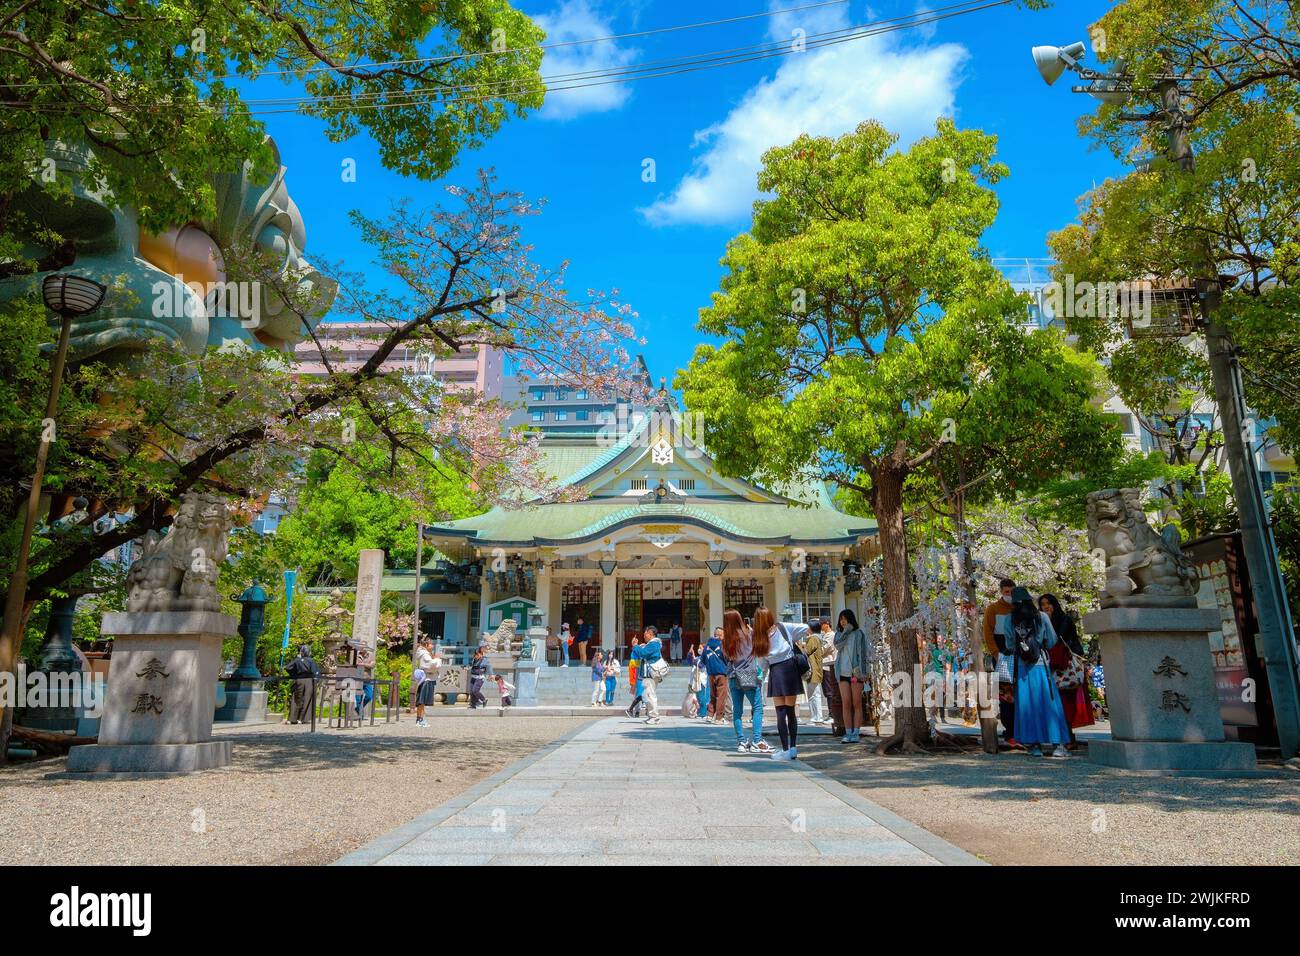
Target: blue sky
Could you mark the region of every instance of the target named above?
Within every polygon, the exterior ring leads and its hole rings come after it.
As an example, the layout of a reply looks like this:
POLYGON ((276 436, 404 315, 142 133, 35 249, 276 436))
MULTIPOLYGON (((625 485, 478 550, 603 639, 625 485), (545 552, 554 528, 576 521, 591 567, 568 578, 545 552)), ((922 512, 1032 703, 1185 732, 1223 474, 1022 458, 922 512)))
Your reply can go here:
MULTIPOLYGON (((725 241, 747 227, 759 152, 804 132, 842 134, 865 118, 877 118, 908 140, 928 132, 939 114, 999 136, 999 156, 1012 173, 998 188, 1002 211, 985 242, 995 257, 1044 257, 1046 234, 1075 219, 1078 197, 1094 183, 1123 170, 1109 155, 1091 150, 1077 135, 1076 119, 1096 106, 1092 98, 1069 92, 1069 75, 1049 89, 1036 74, 1028 51, 1033 44, 1088 40, 1087 29, 1109 6, 1099 0, 1057 0, 1053 9, 1033 12, 1006 5, 926 27, 716 70, 551 94, 542 110, 507 123, 482 149, 465 153, 448 181, 467 182, 478 167, 495 167, 502 187, 547 200, 545 213, 528 221, 527 234, 541 263, 571 262, 569 280, 575 290, 616 288, 639 314, 635 322, 651 372, 671 378, 703 338, 695 329, 697 313, 717 287, 725 241), (656 182, 642 181, 643 161, 655 162, 656 182)), ((308 257, 363 269, 370 259, 346 218, 349 209, 380 217, 401 196, 423 206, 443 201, 442 183, 405 179, 383 169, 367 136, 330 144, 319 121, 294 115, 271 115, 266 118, 289 172, 289 187, 306 220, 308 257), (343 160, 356 160, 356 183, 340 182, 343 160)), ((542 73, 564 73, 758 43, 803 29, 807 34, 915 11, 915 1, 851 2, 726 25, 604 43, 568 46, 548 53, 542 73)), ((735 16, 807 2, 791 0, 765 8, 760 0, 668 0, 634 3, 593 0, 518 0, 515 5, 544 24, 552 40, 589 38, 735 16)), ((266 79, 252 96, 276 95, 266 79)))

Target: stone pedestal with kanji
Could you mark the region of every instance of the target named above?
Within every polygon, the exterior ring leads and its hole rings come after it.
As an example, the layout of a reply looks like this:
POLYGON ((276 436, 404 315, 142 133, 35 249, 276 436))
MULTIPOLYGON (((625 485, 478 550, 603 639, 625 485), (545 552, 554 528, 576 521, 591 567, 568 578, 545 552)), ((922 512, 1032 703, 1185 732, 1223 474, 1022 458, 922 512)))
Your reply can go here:
POLYGON ((73 774, 102 775, 189 773, 228 765, 231 758, 231 742, 212 739, 212 727, 223 640, 236 633, 238 621, 233 616, 213 611, 142 611, 105 614, 101 633, 114 639, 98 743, 70 748, 67 770, 73 774))
POLYGON ((1132 770, 1236 772, 1256 769, 1254 746, 1226 740, 1216 691, 1208 632, 1221 626, 1218 610, 1192 607, 1109 607, 1084 615, 1084 630, 1100 639, 1113 739, 1090 742, 1088 755, 1093 763, 1132 770))

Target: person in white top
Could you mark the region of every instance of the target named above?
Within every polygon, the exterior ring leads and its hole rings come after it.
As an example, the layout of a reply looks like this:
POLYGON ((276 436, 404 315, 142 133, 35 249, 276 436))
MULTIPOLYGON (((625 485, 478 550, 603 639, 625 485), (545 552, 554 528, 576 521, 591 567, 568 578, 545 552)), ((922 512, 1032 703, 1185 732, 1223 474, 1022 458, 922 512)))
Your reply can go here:
POLYGON ((768 608, 760 606, 754 614, 754 648, 756 657, 762 656, 764 669, 769 673, 769 694, 775 707, 778 732, 781 742, 781 750, 772 755, 775 760, 793 760, 797 758, 797 698, 803 692, 802 676, 796 663, 794 642, 806 639, 809 632, 806 624, 796 622, 780 623, 768 608), (767 634, 767 649, 765 654, 760 654, 760 635, 767 634))
POLYGON ((427 728, 428 724, 425 718, 425 707, 434 703, 434 693, 437 683, 437 676, 442 662, 432 654, 432 642, 426 639, 418 644, 415 656, 415 670, 413 677, 421 676, 424 678, 418 682, 416 692, 416 726, 427 728))

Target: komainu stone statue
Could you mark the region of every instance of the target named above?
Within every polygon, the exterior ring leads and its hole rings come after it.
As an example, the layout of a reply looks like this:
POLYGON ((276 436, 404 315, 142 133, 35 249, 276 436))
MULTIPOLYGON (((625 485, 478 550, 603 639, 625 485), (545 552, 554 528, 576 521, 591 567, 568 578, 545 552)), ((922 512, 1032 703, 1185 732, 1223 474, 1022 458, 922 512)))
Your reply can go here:
POLYGON ((517 639, 516 630, 516 621, 512 618, 506 617, 495 631, 485 637, 484 646, 488 653, 507 653, 512 651, 514 644, 517 639))
POLYGON ((1093 549, 1104 553, 1106 583, 1100 598, 1101 607, 1195 607, 1199 576, 1181 551, 1179 531, 1172 525, 1167 525, 1159 535, 1149 525, 1140 501, 1140 489, 1108 489, 1088 494, 1087 521, 1090 544, 1093 549))
POLYGON ((215 586, 220 568, 227 555, 227 535, 231 526, 231 519, 223 499, 213 494, 189 492, 184 497, 172 525, 161 539, 153 532, 146 539, 142 556, 133 563, 127 574, 127 610, 131 612, 156 611, 220 611, 221 600, 215 586))

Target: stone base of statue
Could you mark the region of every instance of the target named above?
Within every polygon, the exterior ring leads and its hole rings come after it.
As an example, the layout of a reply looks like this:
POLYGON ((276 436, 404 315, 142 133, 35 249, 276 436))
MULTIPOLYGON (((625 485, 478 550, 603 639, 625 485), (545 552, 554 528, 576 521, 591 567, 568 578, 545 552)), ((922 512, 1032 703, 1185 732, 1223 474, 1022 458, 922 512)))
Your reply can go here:
POLYGON ((515 664, 514 677, 515 689, 512 701, 518 706, 532 707, 537 705, 537 694, 538 672, 541 665, 535 660, 528 660, 520 659, 515 664))
POLYGON ((230 615, 209 611, 112 612, 104 616, 101 633, 114 639, 104 710, 97 744, 70 748, 67 773, 91 776, 147 775, 189 773, 226 766, 231 760, 231 742, 212 740, 212 727, 223 640, 236 633, 238 621, 230 615))
POLYGON ((263 723, 267 721, 268 693, 265 689, 265 681, 258 679, 245 679, 233 678, 225 681, 225 703, 216 709, 214 718, 215 722, 230 723, 263 723))
POLYGON ((1113 740, 1089 743, 1089 758, 1093 763, 1124 769, 1150 771, 1233 772, 1255 770, 1256 762, 1253 745, 1226 740, 1216 691, 1208 632, 1221 625, 1218 610, 1192 607, 1108 607, 1088 614, 1083 617, 1084 630, 1100 638, 1113 740))

